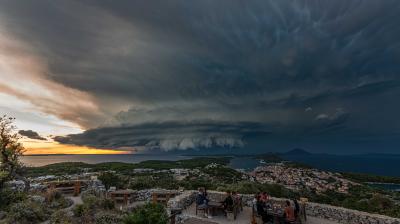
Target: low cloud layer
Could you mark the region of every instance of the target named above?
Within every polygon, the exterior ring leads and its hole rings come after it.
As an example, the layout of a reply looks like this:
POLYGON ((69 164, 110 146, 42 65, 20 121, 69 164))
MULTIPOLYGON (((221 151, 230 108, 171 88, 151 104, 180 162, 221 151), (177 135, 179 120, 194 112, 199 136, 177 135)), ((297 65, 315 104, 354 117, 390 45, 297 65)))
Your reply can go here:
POLYGON ((43 141, 47 140, 47 139, 41 136, 36 132, 31 130, 19 130, 19 134, 28 138, 38 140, 43 140, 43 141))
POLYGON ((149 123, 133 126, 106 127, 93 129, 86 131, 82 134, 71 135, 64 137, 55 137, 55 140, 61 143, 68 144, 82 145, 99 148, 105 148, 130 149, 136 147, 141 147, 153 149, 163 149, 167 150, 180 149, 195 149, 215 147, 228 147, 232 148, 244 146, 243 137, 259 133, 267 133, 264 127, 254 123, 218 123, 207 121, 201 122, 188 122, 180 123, 176 122, 154 123, 149 123))
MULTIPOLYGON (((400 5, 397 0, 356 0, 320 1, 292 0, 243 2, 239 1, 124 1, 60 1, 56 4, 47 0, 38 2, 7 1, 0 3, 0 29, 3 42, 16 39, 16 43, 3 54, 12 58, 8 61, 26 61, 21 55, 29 55, 32 68, 38 68, 40 75, 23 76, 29 81, 46 80, 45 91, 31 91, 23 86, 11 85, 2 79, 0 85, 8 86, 7 94, 13 94, 32 103, 39 110, 78 124, 87 131, 81 134, 55 137, 56 141, 67 144, 83 145, 104 148, 137 147, 171 149, 181 149, 218 146, 236 147, 249 145, 252 138, 260 132, 266 134, 261 141, 266 145, 272 142, 283 142, 281 148, 302 144, 315 150, 347 151, 346 146, 351 145, 352 151, 374 151, 377 146, 391 153, 400 146, 400 107, 396 100, 400 97, 400 22, 397 18, 400 12, 400 5)), ((23 67, 24 63, 8 63, 8 65, 23 67)))

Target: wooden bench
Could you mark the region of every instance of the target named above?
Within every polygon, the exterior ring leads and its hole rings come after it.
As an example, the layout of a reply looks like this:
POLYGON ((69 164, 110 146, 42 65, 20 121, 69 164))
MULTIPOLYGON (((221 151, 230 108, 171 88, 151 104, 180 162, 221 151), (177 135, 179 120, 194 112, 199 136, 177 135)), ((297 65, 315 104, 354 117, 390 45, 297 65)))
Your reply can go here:
POLYGON ((195 204, 196 208, 195 206, 196 212, 195 210, 196 217, 198 214, 198 210, 205 212, 205 210, 208 208, 199 208, 197 203, 195 201, 195 204))

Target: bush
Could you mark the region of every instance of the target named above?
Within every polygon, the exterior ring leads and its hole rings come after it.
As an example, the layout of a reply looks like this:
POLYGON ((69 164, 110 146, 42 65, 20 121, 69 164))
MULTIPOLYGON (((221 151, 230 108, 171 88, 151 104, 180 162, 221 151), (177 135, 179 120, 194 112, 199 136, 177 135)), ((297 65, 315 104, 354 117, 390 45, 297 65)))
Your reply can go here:
POLYGON ((61 209, 66 208, 72 205, 73 203, 74 202, 70 199, 66 198, 63 196, 53 201, 49 204, 48 203, 49 208, 56 209, 61 209))
POLYGON ((115 204, 113 200, 109 199, 105 199, 101 200, 100 204, 103 209, 107 210, 111 210, 115 208, 115 204))
POLYGON ((126 217, 123 222, 125 224, 167 224, 168 220, 168 216, 166 211, 164 207, 159 204, 149 203, 139 208, 135 211, 126 217))
POLYGON ((122 217, 120 215, 113 213, 104 213, 100 212, 95 215, 95 223, 98 224, 118 224, 122 222, 122 217))
POLYGON ((93 195, 89 194, 90 195, 85 195, 82 199, 85 205, 90 208, 94 208, 99 206, 100 204, 100 199, 97 197, 93 195))
POLYGON ((64 196, 58 191, 54 189, 51 188, 47 190, 44 196, 45 196, 46 202, 49 202, 50 203, 54 201, 55 200, 59 199, 64 196))
POLYGON ((11 189, 7 188, 2 188, 4 189, 0 189, 0 210, 6 210, 11 204, 19 202, 26 200, 27 196, 26 193, 23 192, 13 191, 11 189))
POLYGON ((67 212, 63 210, 59 210, 59 211, 54 212, 50 219, 50 224, 70 224, 72 223, 72 219, 68 214, 67 212))
POLYGON ((45 210, 40 204, 32 202, 26 201, 24 202, 17 203, 13 205, 12 205, 9 212, 8 217, 13 223, 19 223, 23 224, 27 223, 35 223, 39 222, 44 221, 47 219, 47 215, 45 210))
POLYGON ((86 210, 87 210, 85 205, 83 204, 79 204, 75 206, 73 210, 74 216, 78 217, 82 217, 86 212, 86 210))

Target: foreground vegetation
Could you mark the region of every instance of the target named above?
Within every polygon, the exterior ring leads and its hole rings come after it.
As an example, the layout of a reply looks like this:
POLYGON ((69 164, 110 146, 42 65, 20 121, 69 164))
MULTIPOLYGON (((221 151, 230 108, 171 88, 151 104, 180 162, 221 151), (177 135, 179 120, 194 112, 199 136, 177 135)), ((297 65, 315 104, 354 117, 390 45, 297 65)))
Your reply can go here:
POLYGON ((51 224, 72 224, 85 223, 108 224, 115 224, 119 223, 130 224, 166 224, 168 220, 168 216, 164 206, 157 204, 147 204, 132 211, 119 211, 112 200, 98 197, 90 192, 86 192, 83 196, 83 204, 79 204, 72 207, 72 201, 65 198, 59 193, 46 195, 46 197, 42 197, 38 195, 34 197, 30 197, 24 193, 26 197, 20 198, 9 206, 2 207, 7 212, 5 218, 0 220, 0 224, 10 224, 14 223, 25 224, 41 223, 47 221, 51 224))

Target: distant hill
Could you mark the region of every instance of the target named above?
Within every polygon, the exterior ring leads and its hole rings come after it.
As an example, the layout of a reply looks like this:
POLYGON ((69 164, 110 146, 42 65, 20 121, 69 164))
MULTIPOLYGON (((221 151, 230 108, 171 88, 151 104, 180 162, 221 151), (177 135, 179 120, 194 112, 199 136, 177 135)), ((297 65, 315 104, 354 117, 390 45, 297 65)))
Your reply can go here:
POLYGON ((295 155, 299 156, 299 155, 303 156, 307 155, 311 155, 313 154, 303 149, 299 148, 294 148, 296 149, 293 149, 285 153, 282 154, 285 155, 295 155))
POLYGON ((265 154, 261 154, 254 157, 254 158, 264 160, 266 162, 275 163, 284 161, 283 160, 279 155, 272 153, 267 153, 265 154))

